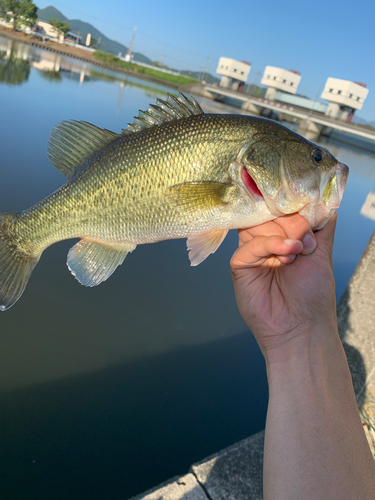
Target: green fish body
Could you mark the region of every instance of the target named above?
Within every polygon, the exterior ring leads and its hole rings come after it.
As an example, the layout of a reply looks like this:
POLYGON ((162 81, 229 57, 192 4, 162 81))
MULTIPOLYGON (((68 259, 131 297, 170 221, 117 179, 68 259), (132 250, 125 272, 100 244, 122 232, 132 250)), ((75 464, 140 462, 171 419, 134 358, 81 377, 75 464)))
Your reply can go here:
POLYGON ((273 121, 249 116, 205 114, 196 101, 181 94, 178 99, 170 95, 166 102, 160 100, 136 118, 120 135, 84 122, 69 121, 58 124, 51 133, 48 148, 48 156, 54 166, 69 178, 58 190, 31 208, 19 213, 0 213, 0 310, 6 310, 18 300, 43 251, 58 240, 81 238, 69 252, 67 264, 74 276, 85 286, 95 286, 107 279, 137 245, 186 237, 191 265, 197 265, 220 246, 229 229, 249 227, 265 222, 285 213, 301 212, 315 229, 321 227, 340 204, 349 169, 339 162, 328 152, 273 121))

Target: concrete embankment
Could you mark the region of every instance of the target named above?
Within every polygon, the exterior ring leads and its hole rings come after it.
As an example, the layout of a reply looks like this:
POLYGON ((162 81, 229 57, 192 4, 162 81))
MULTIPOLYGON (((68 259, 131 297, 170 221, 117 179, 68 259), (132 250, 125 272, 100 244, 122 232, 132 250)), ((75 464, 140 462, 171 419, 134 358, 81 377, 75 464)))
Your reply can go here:
MULTIPOLYGON (((375 231, 338 305, 338 323, 340 335, 347 355, 359 407, 361 411, 364 428, 375 459, 375 447, 374 418, 370 415, 375 413, 375 243, 375 231)), ((262 477, 264 432, 260 432, 192 466, 187 474, 173 479, 147 492, 131 500, 262 500, 262 477)))

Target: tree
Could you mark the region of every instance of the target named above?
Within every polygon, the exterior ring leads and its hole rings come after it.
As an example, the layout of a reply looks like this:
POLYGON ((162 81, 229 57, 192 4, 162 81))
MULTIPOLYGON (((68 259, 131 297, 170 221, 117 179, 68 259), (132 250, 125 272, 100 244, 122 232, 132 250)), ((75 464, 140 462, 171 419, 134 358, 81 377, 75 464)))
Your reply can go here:
POLYGON ((90 46, 94 48, 97 48, 97 40, 93 35, 91 38, 90 46))
POLYGON ((0 17, 4 18, 7 22, 12 22, 14 31, 22 25, 30 27, 30 28, 35 25, 37 18, 37 6, 30 0, 0 0, 0 17))
POLYGON ((64 22, 59 19, 53 18, 52 17, 49 21, 49 23, 53 26, 57 33, 61 38, 62 35, 64 38, 70 29, 70 25, 64 22))

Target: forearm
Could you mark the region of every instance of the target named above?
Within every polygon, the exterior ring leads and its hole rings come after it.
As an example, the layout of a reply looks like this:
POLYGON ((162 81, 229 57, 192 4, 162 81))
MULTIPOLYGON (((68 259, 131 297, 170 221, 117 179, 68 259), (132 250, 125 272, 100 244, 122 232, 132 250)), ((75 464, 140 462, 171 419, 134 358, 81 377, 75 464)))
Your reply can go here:
POLYGON ((337 333, 328 330, 317 335, 301 336, 281 353, 269 352, 266 356, 270 396, 266 427, 264 470, 264 500, 375 500, 375 463, 371 455, 360 421, 350 374, 345 354, 337 333))

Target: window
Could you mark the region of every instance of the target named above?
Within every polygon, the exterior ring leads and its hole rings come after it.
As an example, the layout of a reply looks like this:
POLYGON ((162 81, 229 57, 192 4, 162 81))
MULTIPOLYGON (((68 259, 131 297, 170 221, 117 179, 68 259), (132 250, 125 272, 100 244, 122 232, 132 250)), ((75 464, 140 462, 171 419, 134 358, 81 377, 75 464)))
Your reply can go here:
POLYGON ((237 69, 235 67, 234 72, 237 72, 237 69))
POLYGON ((353 96, 353 94, 351 94, 350 93, 349 98, 352 98, 353 96))
POLYGON ((343 91, 339 90, 338 93, 338 95, 341 95, 341 92, 343 91))
POLYGON ((360 97, 357 97, 357 101, 361 100, 360 99, 360 97))
POLYGON ((283 81, 284 85, 286 82, 285 78, 283 81))
POLYGON ((241 75, 245 74, 243 73, 245 72, 241 71, 241 75))
POLYGON ((332 93, 333 91, 332 87, 331 89, 330 87, 329 92, 332 93))
POLYGON ((275 77, 274 75, 273 80, 276 80, 276 76, 275 77))
POLYGON ((270 79, 271 79, 271 75, 268 75, 267 78, 270 79))
POLYGON ((293 86, 295 84, 292 82, 290 82, 290 86, 293 86))

